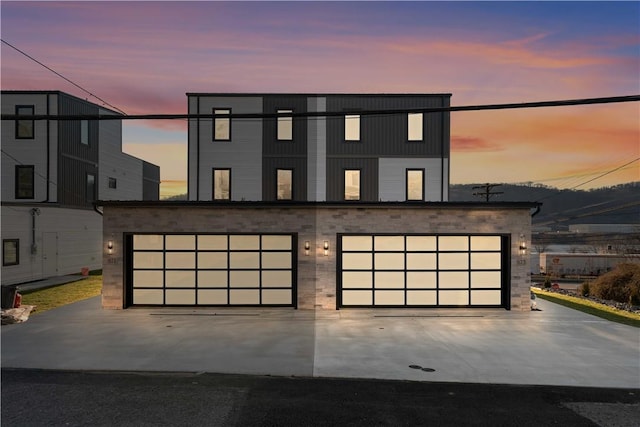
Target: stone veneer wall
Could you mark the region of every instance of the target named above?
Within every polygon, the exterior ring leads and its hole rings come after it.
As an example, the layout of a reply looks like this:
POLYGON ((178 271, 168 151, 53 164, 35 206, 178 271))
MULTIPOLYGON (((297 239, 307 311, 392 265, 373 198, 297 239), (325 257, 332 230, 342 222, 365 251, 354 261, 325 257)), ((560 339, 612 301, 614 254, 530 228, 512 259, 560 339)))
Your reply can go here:
POLYGON ((530 247, 531 218, 529 208, 487 207, 480 208, 419 206, 365 206, 308 205, 275 207, 269 206, 227 206, 199 205, 163 206, 156 204, 141 207, 105 205, 103 219, 104 247, 102 306, 108 309, 122 309, 124 305, 123 233, 132 232, 170 233, 175 232, 201 233, 205 232, 224 233, 298 233, 298 268, 297 289, 299 309, 336 309, 336 233, 469 233, 511 234, 511 309, 515 311, 530 311, 530 282, 528 256, 519 256, 520 235, 524 234, 528 247, 530 247), (304 243, 308 239, 311 243, 310 256, 305 256, 304 243), (327 239, 330 243, 329 256, 324 256, 323 243, 327 239), (106 246, 109 240, 114 242, 113 254, 107 255, 106 246))

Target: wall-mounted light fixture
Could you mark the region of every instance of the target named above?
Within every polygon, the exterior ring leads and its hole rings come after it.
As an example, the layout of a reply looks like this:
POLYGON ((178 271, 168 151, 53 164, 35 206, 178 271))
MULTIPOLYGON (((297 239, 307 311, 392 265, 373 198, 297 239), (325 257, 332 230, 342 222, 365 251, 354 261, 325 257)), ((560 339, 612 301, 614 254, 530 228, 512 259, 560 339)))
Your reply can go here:
POLYGON ((310 243, 308 240, 304 242, 305 255, 308 256, 309 256, 310 247, 310 243))
POLYGON ((113 241, 111 240, 109 240, 107 244, 107 251, 109 255, 113 254, 113 241))
POLYGON ((525 238, 524 234, 521 234, 520 237, 519 248, 519 252, 521 256, 522 256, 526 255, 527 251, 527 247, 525 238))
POLYGON ((328 256, 329 250, 329 241, 325 240, 324 243, 323 247, 324 249, 324 256, 328 256))

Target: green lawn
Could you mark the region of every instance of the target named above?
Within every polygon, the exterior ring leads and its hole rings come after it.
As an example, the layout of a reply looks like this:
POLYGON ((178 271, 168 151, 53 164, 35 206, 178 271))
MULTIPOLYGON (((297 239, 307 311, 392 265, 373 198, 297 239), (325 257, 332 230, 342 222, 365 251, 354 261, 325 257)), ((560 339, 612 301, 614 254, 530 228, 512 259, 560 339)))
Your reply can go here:
POLYGON ((608 320, 636 327, 640 327, 640 315, 611 307, 581 298, 561 294, 537 289, 532 289, 536 296, 543 299, 574 309, 608 320))
POLYGON ((79 281, 50 288, 24 293, 19 291, 22 295, 22 304, 36 306, 35 310, 31 313, 34 315, 52 309, 96 296, 100 295, 102 286, 102 275, 96 276, 92 275, 85 279, 79 281))

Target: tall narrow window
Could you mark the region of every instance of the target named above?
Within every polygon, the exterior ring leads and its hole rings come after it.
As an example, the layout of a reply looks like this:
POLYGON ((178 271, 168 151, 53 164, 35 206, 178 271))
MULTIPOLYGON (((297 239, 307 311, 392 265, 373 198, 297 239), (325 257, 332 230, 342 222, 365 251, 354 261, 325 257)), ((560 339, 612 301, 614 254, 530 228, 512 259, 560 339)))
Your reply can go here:
POLYGON ((213 200, 230 200, 231 188, 231 169, 213 169, 213 200))
POLYGON ((231 113, 231 109, 214 109, 213 112, 214 119, 213 120, 213 141, 230 141, 231 137, 231 122, 230 117, 228 117, 231 113))
POLYGON ((408 113, 408 141, 423 141, 423 113, 408 113))
POLYGON ((80 125, 80 140, 81 144, 86 145, 90 144, 89 143, 89 124, 88 120, 81 120, 80 125))
POLYGON ((117 187, 117 179, 112 177, 109 177, 108 180, 108 188, 112 189, 116 189, 117 187))
POLYGON ((345 115, 345 141, 360 141, 360 115, 345 115))
POLYGON ((19 239, 3 239, 3 266, 10 266, 19 264, 19 239))
POLYGON ((420 201, 424 200, 424 169, 406 169, 406 199, 409 201, 420 201))
MULTIPOLYGON (((290 116, 279 116, 277 119, 277 141, 293 141, 293 118, 290 116)), ((293 113, 293 110, 277 110, 277 114, 282 114, 293 113)))
POLYGON ((15 199, 34 199, 34 165, 16 165, 15 168, 15 199))
POLYGON ((293 200, 293 170, 289 169, 277 169, 277 200, 293 200))
MULTIPOLYGON (((15 135, 16 139, 34 139, 34 120, 30 119, 17 119, 15 125, 15 135)), ((34 115, 34 106, 16 106, 16 115, 34 115)))
POLYGON ((360 170, 344 170, 344 200, 360 200, 360 170))
POLYGON ((95 175, 93 174, 88 173, 86 176, 86 189, 85 198, 87 202, 91 202, 95 201, 96 195, 96 182, 95 175))

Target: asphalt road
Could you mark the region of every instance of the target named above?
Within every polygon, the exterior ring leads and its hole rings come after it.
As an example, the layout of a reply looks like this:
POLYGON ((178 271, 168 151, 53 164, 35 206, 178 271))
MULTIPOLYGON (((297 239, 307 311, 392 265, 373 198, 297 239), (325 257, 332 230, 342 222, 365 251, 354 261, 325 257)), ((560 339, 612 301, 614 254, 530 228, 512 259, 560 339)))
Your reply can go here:
POLYGON ((275 377, 212 374, 92 372, 2 369, 1 420, 3 426, 275 426, 325 426, 340 425, 363 426, 533 426, 637 426, 640 419, 640 390, 547 386, 501 385, 370 380, 275 377))

